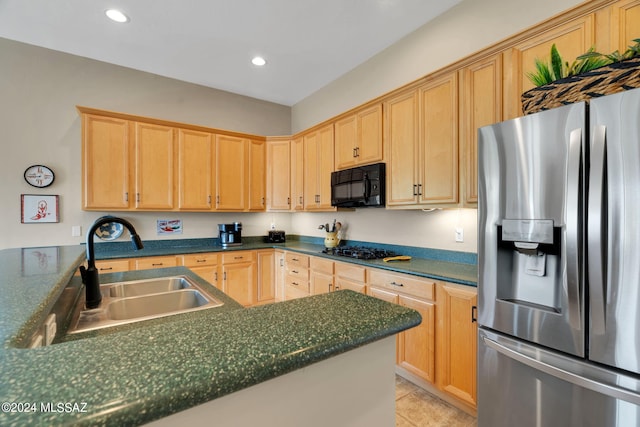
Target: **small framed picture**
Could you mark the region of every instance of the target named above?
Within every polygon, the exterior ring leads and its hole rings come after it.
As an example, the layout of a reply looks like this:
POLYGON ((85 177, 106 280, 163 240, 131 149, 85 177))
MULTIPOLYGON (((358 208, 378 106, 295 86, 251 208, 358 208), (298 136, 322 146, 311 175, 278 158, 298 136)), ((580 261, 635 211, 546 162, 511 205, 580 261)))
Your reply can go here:
POLYGON ((23 194, 21 197, 21 223, 59 223, 59 195, 37 195, 23 194))

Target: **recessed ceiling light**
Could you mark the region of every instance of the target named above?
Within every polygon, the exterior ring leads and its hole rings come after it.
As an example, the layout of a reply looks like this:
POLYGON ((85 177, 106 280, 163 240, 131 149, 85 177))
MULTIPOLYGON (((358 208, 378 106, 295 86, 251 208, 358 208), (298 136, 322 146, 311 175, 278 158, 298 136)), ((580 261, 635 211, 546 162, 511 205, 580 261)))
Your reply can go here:
POLYGON ((266 60, 263 57, 257 56, 251 60, 252 64, 256 65, 257 66, 263 66, 266 64, 266 60))
POLYGON ((124 13, 119 10, 115 9, 110 9, 105 11, 105 14, 112 20, 116 22, 123 23, 124 23, 129 21, 129 19, 124 13))

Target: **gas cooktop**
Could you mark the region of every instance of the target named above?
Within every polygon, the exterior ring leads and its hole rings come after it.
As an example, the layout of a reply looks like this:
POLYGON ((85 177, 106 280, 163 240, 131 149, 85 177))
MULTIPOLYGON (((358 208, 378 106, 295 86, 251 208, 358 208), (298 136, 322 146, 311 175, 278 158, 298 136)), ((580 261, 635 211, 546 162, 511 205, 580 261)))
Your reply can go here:
POLYGON ((379 259, 396 255, 394 252, 378 248, 365 247, 361 246, 340 246, 333 248, 325 248, 322 252, 326 254, 359 259, 379 259))

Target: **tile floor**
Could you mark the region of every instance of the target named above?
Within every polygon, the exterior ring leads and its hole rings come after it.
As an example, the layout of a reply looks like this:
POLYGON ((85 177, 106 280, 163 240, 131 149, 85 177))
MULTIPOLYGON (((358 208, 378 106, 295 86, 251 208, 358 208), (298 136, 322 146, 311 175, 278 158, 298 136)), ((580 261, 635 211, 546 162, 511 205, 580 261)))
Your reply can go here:
POLYGON ((456 408, 400 377, 396 375, 396 427, 476 427, 477 423, 475 418, 456 408))

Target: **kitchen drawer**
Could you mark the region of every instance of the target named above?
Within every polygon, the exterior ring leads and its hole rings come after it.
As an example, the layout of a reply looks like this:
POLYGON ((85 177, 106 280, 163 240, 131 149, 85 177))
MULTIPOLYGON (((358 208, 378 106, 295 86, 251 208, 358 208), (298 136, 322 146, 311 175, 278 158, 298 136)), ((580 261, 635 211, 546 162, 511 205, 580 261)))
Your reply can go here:
POLYGON ((130 270, 130 266, 129 259, 120 259, 116 260, 110 260, 96 261, 95 265, 99 273, 103 273, 124 272, 130 270))
POLYGON ((318 257, 311 257, 309 263, 311 270, 329 275, 334 275, 334 261, 318 257))
POLYGON ((309 288, 309 284, 308 280, 302 280, 299 278, 291 276, 287 276, 285 279, 285 295, 287 296, 291 294, 301 296, 308 296, 310 293, 309 288))
POLYGON ((297 278, 300 280, 308 281, 309 277, 309 270, 306 268, 304 268, 296 266, 287 266, 286 272, 287 276, 291 276, 292 277, 297 278))
POLYGON ((285 256, 285 260, 287 267, 296 266, 304 268, 309 268, 309 256, 297 253, 291 252, 287 252, 285 256))
POLYGON ((256 258, 256 254, 255 251, 234 251, 228 252, 222 254, 221 259, 222 257, 222 264, 228 264, 246 262, 255 262, 256 258))
POLYGON ((198 254, 187 254, 183 255, 183 265, 187 267, 212 266, 218 265, 218 253, 200 253, 198 254))
POLYGON ((365 282, 365 267, 360 266, 356 265, 339 262, 335 262, 334 268, 336 277, 340 277, 363 283, 365 282))
POLYGON ((396 273, 392 273, 377 269, 368 269, 368 284, 393 291, 418 297, 423 299, 434 300, 435 286, 435 282, 428 279, 422 279, 407 275, 396 273))
POLYGON ((178 266, 178 257, 174 256, 165 256, 161 257, 153 257, 135 258, 135 269, 140 270, 162 268, 178 266))

